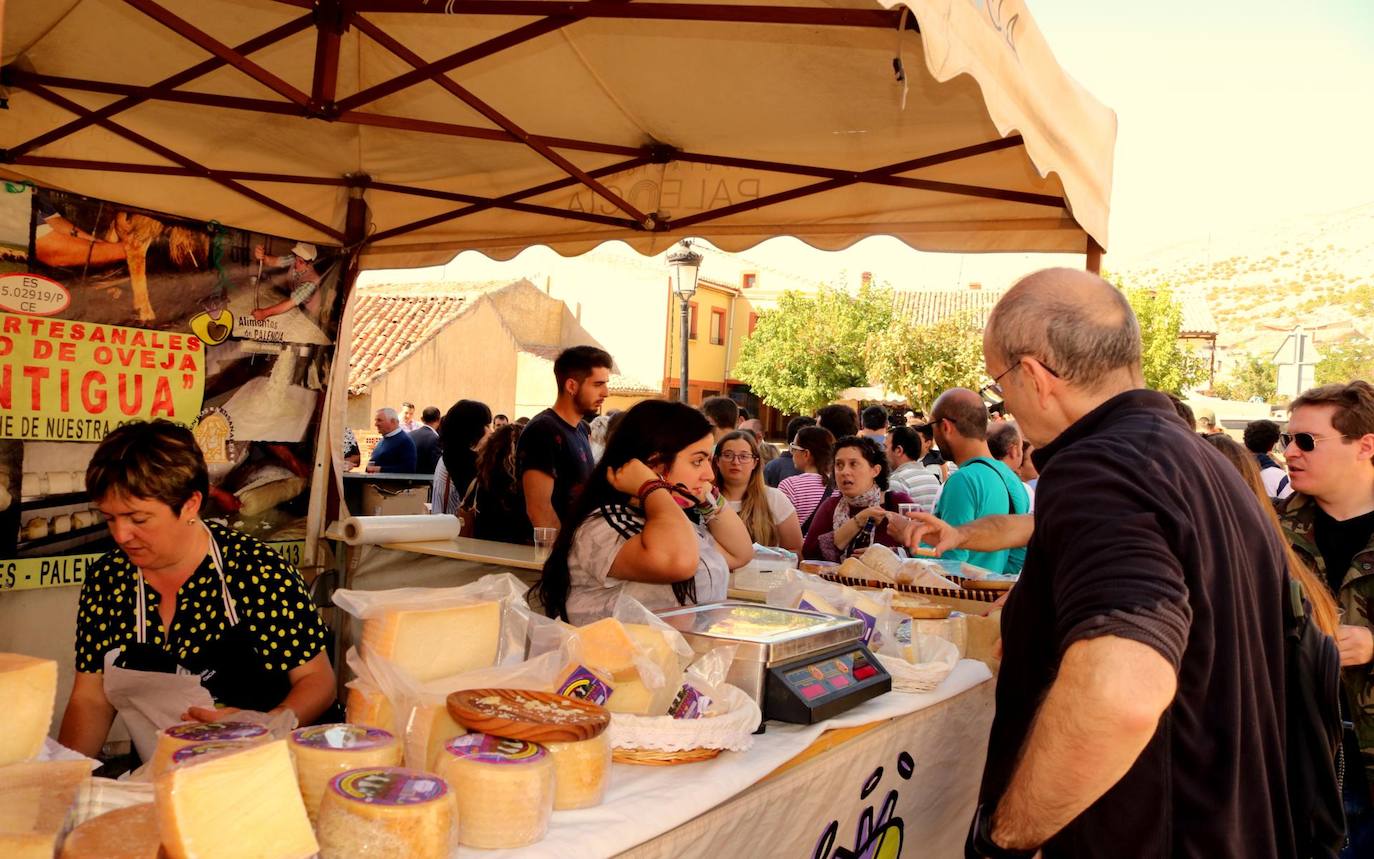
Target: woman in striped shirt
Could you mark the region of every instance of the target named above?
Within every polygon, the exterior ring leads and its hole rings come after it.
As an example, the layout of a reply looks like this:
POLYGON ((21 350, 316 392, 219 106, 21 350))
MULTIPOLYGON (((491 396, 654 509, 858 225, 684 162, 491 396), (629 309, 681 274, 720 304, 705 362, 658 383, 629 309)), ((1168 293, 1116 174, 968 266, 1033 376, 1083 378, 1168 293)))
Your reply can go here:
POLYGON ((793 504, 801 524, 801 530, 804 535, 810 524, 812 516, 821 503, 834 489, 832 465, 834 438, 830 431, 818 426, 810 426, 800 430, 790 445, 794 466, 803 472, 783 480, 778 487, 793 504))

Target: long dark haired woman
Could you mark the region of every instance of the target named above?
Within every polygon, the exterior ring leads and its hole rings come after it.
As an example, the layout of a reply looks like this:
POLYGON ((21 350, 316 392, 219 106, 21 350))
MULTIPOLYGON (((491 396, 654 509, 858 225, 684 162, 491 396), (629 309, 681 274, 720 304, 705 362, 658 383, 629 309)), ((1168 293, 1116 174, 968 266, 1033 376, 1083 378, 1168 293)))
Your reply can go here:
POLYGON ((802 533, 807 532, 815 512, 822 502, 834 491, 832 472, 834 437, 829 430, 819 426, 808 426, 799 430, 790 445, 794 466, 801 472, 782 481, 778 487, 793 505, 798 515, 802 533))
POLYGON ((492 432, 479 446, 477 452, 476 491, 476 515, 474 533, 475 538, 512 543, 528 543, 532 532, 516 476, 515 461, 517 443, 523 427, 517 424, 506 424, 492 432))
POLYGON ((487 436, 492 420, 492 413, 488 406, 478 401, 463 399, 454 404, 442 418, 439 434, 443 452, 432 486, 431 513, 456 514, 476 475, 477 468, 475 447, 487 436))
POLYGON ((724 600, 730 571, 752 560, 752 541, 737 514, 726 505, 713 486, 711 426, 699 411, 683 404, 650 399, 630 408, 608 440, 608 445, 560 533, 535 589, 545 614, 582 625, 610 615, 619 593, 627 593, 652 610, 724 600))

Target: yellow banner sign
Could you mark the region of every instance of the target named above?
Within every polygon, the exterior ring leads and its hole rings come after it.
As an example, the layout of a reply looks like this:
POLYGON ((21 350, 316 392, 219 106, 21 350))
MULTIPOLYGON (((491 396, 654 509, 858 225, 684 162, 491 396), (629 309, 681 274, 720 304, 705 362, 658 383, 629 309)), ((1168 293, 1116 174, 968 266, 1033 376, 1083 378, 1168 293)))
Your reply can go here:
POLYGON ((0 313, 0 438, 32 440, 97 441, 122 422, 162 418, 189 425, 200 411, 204 384, 205 354, 201 341, 193 335, 23 315, 0 313))
MULTIPOLYGON (((85 570, 102 555, 96 554, 87 554, 27 559, 0 559, 0 592, 81 585, 84 581, 85 570)), ((266 543, 294 566, 299 566, 304 548, 304 541, 282 541, 266 543)))

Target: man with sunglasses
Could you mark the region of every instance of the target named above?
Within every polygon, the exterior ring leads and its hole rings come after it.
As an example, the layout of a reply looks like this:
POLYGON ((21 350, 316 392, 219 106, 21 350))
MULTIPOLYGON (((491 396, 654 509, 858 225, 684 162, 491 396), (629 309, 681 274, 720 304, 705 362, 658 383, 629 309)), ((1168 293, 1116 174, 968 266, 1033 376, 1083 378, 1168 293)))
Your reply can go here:
POLYGON ((1374 856, 1374 810, 1371 806, 1370 785, 1374 783, 1374 620, 1374 455, 1374 386, 1362 379, 1347 383, 1326 385, 1306 391, 1291 404, 1288 431, 1283 438, 1293 494, 1283 504, 1279 518, 1292 546, 1327 582, 1344 614, 1336 635, 1341 659, 1345 717, 1354 727, 1345 737, 1346 761, 1345 798, 1349 847, 1345 856, 1374 856))
POLYGON ((983 348, 988 375, 1035 452, 1040 478, 1035 516, 996 516, 955 527, 915 513, 906 540, 926 539, 938 548, 992 549, 1030 538, 1023 573, 1005 602, 1001 622, 1004 654, 982 788, 967 848, 969 856, 1274 856, 1312 855, 1295 831, 1286 778, 1284 614, 1287 566, 1281 541, 1234 467, 1183 424, 1167 396, 1144 388, 1139 324, 1121 292, 1092 273, 1053 268, 1026 277, 1002 297, 986 324, 983 348))

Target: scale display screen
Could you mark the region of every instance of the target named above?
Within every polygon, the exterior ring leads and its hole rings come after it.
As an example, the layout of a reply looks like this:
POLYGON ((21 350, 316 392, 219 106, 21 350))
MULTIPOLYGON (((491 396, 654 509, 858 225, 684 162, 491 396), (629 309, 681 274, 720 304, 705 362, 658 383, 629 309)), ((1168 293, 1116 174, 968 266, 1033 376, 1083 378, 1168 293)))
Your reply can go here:
POLYGON ((870 698, 889 691, 891 687, 890 675, 863 645, 852 644, 821 654, 814 654, 794 662, 770 668, 766 686, 764 711, 767 718, 808 725, 835 716, 870 698))

